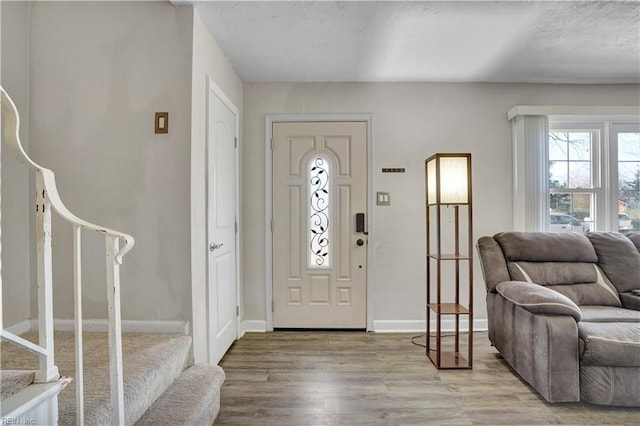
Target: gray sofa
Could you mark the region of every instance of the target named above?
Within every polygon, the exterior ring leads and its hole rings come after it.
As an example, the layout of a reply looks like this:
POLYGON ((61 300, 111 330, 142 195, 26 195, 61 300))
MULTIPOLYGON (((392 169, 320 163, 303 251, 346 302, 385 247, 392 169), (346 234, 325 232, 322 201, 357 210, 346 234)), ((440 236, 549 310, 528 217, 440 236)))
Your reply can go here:
POLYGON ((583 401, 595 404, 627 406, 640 406, 640 232, 626 236, 618 233, 533 233, 507 232, 479 239, 477 246, 486 283, 489 339, 513 369, 549 402, 583 401))

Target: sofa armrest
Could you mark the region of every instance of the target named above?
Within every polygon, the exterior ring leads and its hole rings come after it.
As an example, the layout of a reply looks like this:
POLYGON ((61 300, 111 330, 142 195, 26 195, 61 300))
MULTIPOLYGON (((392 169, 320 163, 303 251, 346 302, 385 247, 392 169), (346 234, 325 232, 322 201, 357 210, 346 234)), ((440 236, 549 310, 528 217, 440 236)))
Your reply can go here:
POLYGON ((492 338, 492 342, 513 369, 549 402, 572 402, 580 400, 578 324, 573 316, 536 314, 508 300, 499 293, 489 293, 491 308, 488 312, 492 338))
POLYGON ((564 315, 571 316, 577 321, 581 321, 582 315, 580 308, 572 301, 567 297, 553 290, 537 284, 520 281, 505 281, 496 286, 497 292, 508 301, 525 309, 534 314, 564 315))

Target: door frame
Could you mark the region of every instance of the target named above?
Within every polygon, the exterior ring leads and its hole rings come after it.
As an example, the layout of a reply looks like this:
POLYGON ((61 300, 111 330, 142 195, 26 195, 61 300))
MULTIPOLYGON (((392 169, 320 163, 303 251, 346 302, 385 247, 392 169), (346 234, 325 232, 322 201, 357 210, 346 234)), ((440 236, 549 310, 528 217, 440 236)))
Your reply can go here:
POLYGON ((367 219, 368 243, 366 247, 367 251, 366 286, 366 331, 373 331, 373 299, 374 283, 373 266, 375 262, 375 252, 372 248, 375 240, 375 233, 372 225, 374 216, 373 169, 374 160, 373 151, 373 115, 368 113, 351 113, 349 114, 265 114, 265 224, 265 287, 266 331, 273 331, 273 236, 271 227, 273 216, 273 175, 272 127, 274 123, 285 122, 365 122, 367 133, 366 139, 367 161, 367 219))
MULTIPOLYGON (((240 256, 241 250, 240 244, 241 240, 240 235, 241 229, 239 221, 240 203, 240 157, 239 153, 240 149, 240 113, 238 109, 217 84, 209 77, 207 77, 205 132, 205 184, 204 188, 205 206, 205 230, 206 236, 204 249, 209 257, 208 240, 208 232, 209 228, 208 211, 209 202, 208 189, 210 184, 209 177, 209 147, 211 142, 209 138, 210 122, 210 97, 212 93, 220 99, 224 105, 230 109, 234 116, 234 130, 237 143, 235 150, 235 186, 234 190, 235 202, 235 220, 237 232, 235 234, 235 279, 236 301, 236 340, 243 335, 243 331, 241 319, 241 308, 242 304, 240 286, 240 270, 241 260, 240 256)), ((209 279, 209 261, 205 260, 205 291, 204 295, 207 301, 206 316, 206 335, 207 361, 211 363, 211 355, 209 350, 211 342, 211 326, 209 305, 208 300, 210 296, 209 279)))

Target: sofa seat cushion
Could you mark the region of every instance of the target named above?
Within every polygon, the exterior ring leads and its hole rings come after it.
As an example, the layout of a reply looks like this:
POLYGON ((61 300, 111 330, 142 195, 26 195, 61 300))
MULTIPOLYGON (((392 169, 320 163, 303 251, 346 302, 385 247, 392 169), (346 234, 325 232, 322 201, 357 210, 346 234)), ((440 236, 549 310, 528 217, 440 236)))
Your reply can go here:
POLYGON ((582 322, 633 322, 640 323, 640 311, 610 306, 596 306, 584 305, 579 307, 582 313, 582 322))
POLYGON ((617 323, 613 322, 605 323, 582 322, 578 322, 580 365, 589 365, 629 367, 640 367, 640 323, 617 323))

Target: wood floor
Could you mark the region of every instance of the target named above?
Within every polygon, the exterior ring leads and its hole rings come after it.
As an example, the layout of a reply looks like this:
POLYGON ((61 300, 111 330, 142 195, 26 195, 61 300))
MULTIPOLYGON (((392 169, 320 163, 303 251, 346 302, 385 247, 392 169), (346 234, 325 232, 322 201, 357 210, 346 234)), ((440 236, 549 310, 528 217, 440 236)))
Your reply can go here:
POLYGON ((640 410, 598 406, 579 403, 547 404, 513 372, 489 344, 485 333, 474 333, 474 370, 436 370, 425 355, 425 349, 411 344, 411 334, 379 334, 360 332, 287 331, 268 333, 249 333, 234 344, 221 363, 227 377, 221 393, 221 409, 215 425, 426 425, 447 424, 464 425, 481 424, 500 425, 560 424, 583 425, 640 425, 640 410))

